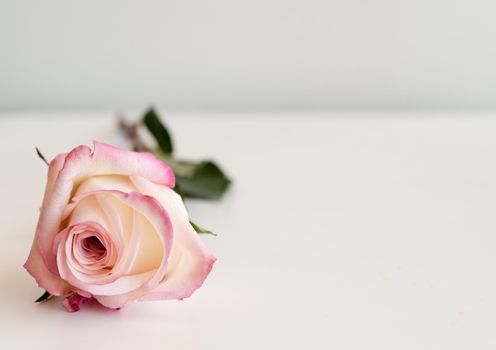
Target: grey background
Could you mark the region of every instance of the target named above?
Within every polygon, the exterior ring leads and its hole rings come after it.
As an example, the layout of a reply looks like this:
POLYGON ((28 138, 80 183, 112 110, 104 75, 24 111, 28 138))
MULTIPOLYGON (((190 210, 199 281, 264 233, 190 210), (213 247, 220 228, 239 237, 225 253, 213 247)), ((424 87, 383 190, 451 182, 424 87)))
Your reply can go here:
POLYGON ((491 109, 496 107, 496 20, 496 2, 492 0, 358 0, 336 1, 297 0, 121 1, 78 1, 56 0, 34 1, 0 1, 0 111, 25 110, 50 110, 141 109, 152 102, 162 108, 219 109, 300 109, 323 108, 384 109, 491 109))

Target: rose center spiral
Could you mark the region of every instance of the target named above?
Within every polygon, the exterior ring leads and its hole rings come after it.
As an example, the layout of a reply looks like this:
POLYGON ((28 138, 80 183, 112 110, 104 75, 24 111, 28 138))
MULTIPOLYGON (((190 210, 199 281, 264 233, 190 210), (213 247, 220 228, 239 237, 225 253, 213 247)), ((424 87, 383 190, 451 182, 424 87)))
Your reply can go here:
POLYGON ((83 238, 80 243, 81 253, 84 257, 86 259, 90 261, 96 261, 100 260, 104 258, 107 252, 106 248, 99 238, 95 236, 88 236, 90 237, 83 238))

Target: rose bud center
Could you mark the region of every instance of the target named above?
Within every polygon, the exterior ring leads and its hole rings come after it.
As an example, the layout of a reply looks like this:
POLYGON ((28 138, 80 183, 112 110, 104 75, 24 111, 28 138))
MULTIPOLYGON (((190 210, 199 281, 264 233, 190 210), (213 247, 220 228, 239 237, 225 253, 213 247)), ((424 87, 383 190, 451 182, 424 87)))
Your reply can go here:
POLYGON ((84 238, 80 241, 81 248, 81 252, 84 257, 89 260, 93 260, 98 261, 105 257, 107 251, 105 247, 101 241, 95 236, 92 236, 84 238))

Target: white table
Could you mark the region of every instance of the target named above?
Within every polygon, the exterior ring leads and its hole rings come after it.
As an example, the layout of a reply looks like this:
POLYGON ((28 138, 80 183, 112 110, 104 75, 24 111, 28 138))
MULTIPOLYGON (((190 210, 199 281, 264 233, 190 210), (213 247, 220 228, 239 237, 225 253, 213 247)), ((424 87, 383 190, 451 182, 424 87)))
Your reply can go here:
POLYGON ((275 114, 263 113, 172 113, 165 118, 174 135, 179 155, 191 157, 216 157, 236 182, 222 202, 189 201, 190 215, 195 221, 218 232, 220 236, 203 238, 219 259, 203 288, 185 301, 137 303, 116 312, 89 305, 73 315, 64 311, 57 300, 36 306, 32 301, 42 293, 21 266, 29 251, 45 181, 46 167, 34 154, 36 144, 49 158, 78 144, 90 144, 93 138, 123 146, 110 113, 8 114, 0 115, 1 193, 0 222, 2 243, 0 247, 0 348, 47 349, 153 349, 473 349, 496 349, 496 119, 491 115, 324 113, 275 114))

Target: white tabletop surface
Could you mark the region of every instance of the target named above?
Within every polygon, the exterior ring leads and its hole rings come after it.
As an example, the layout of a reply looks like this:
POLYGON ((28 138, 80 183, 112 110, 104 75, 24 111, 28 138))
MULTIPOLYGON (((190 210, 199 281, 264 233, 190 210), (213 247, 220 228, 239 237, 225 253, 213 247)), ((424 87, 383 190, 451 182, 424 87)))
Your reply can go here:
POLYGON ((123 146, 110 113, 7 114, 0 115, 0 230, 0 349, 12 349, 162 349, 496 349, 496 118, 490 115, 326 113, 271 114, 267 113, 175 113, 165 119, 175 138, 179 155, 195 158, 215 157, 234 180, 234 186, 221 202, 188 201, 191 218, 219 233, 219 237, 202 237, 219 259, 205 285, 189 299, 182 301, 135 303, 117 312, 86 304, 79 313, 65 313, 57 299, 37 306, 33 302, 41 293, 33 279, 21 268, 30 247, 44 187, 46 167, 34 154, 36 145, 50 158, 79 144, 89 144, 94 139, 123 146))

